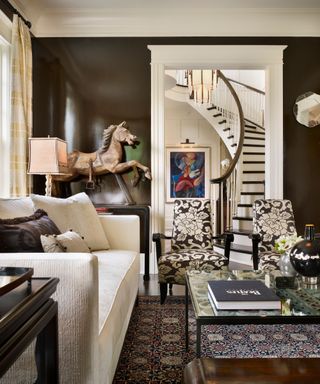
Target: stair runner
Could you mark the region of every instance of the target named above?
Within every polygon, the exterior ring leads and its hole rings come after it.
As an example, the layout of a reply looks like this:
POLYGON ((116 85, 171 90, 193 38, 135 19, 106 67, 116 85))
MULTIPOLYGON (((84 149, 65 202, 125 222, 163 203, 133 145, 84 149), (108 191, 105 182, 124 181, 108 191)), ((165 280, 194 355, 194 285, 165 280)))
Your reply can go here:
MULTIPOLYGON (((252 242, 249 237, 252 232, 252 205, 255 200, 260 198, 264 198, 265 194, 265 133, 263 129, 250 123, 245 125, 245 132, 243 148, 243 158, 241 194, 240 202, 237 206, 237 214, 233 218, 232 228, 227 231, 234 234, 234 241, 231 246, 230 259, 233 261, 245 264, 252 265, 252 242)), ((216 242, 215 247, 216 251, 223 253, 224 244, 216 242)), ((233 139, 232 135, 229 135, 230 140, 233 139)))

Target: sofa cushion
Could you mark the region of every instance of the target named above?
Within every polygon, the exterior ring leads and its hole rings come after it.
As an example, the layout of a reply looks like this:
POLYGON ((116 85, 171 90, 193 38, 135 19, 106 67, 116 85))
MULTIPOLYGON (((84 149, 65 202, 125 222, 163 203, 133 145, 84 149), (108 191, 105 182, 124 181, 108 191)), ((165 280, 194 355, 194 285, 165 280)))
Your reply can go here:
POLYGON ((59 230, 53 221, 48 217, 46 212, 39 209, 33 215, 26 217, 21 217, 10 219, 0 219, 0 246, 1 252, 44 252, 41 244, 40 237, 43 234, 60 234, 59 230))
POLYGON ((47 212, 49 217, 54 221, 61 232, 65 232, 71 229, 81 234, 84 238, 88 246, 92 250, 100 250, 109 249, 110 247, 97 213, 89 197, 84 193, 80 193, 65 199, 32 194, 31 198, 36 209, 43 209, 47 212))
POLYGON ((32 215, 34 211, 32 200, 28 197, 23 197, 19 198, 0 198, 0 219, 7 219, 32 215))
POLYGON ((83 238, 75 231, 68 231, 64 233, 59 235, 40 235, 41 242, 44 252, 50 253, 51 252, 55 253, 58 252, 81 252, 90 253, 90 250, 83 238))
MULTIPOLYGON (((96 251, 91 253, 98 258, 99 266, 99 325, 100 331, 109 314, 116 296, 119 292, 119 286, 123 284, 125 277, 132 268, 137 277, 139 273, 139 257, 136 252, 131 251, 110 249, 106 251, 96 251)), ((131 293, 130 283, 128 287, 128 291, 125 292, 123 299, 127 301, 131 293)), ((117 326, 122 327, 121 322, 117 326)))

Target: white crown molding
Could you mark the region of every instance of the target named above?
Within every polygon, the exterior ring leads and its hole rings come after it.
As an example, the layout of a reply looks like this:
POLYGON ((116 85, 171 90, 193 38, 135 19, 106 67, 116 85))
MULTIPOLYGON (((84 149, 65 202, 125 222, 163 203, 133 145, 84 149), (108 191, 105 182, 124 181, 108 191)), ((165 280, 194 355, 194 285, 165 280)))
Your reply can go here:
POLYGON ((265 69, 268 64, 283 64, 282 52, 287 47, 284 45, 225 45, 200 45, 194 46, 184 45, 149 45, 148 47, 152 53, 152 64, 165 64, 167 69, 175 69, 179 68, 190 69, 205 69, 212 68, 235 69, 235 64, 237 69, 265 69), (190 48, 194 54, 190 57, 190 48))
POLYGON ((116 9, 73 9, 67 8, 57 11, 53 11, 49 9, 43 9, 41 15, 25 11, 26 16, 32 21, 33 25, 32 31, 36 37, 86 37, 95 36, 99 37, 106 36, 320 36, 320 8, 268 9, 219 9, 211 7, 204 11, 202 7, 191 11, 175 8, 171 9, 161 8, 150 10, 134 8, 116 9))

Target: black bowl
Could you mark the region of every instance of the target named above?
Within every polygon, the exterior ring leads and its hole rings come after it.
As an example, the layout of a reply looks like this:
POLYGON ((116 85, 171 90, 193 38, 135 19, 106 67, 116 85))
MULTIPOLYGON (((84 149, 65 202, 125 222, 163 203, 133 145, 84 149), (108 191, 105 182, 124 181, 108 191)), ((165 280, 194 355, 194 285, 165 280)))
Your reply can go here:
POLYGON ((320 240, 304 240, 298 243, 291 249, 290 256, 290 260, 295 270, 301 275, 307 277, 316 277, 320 275, 320 240))

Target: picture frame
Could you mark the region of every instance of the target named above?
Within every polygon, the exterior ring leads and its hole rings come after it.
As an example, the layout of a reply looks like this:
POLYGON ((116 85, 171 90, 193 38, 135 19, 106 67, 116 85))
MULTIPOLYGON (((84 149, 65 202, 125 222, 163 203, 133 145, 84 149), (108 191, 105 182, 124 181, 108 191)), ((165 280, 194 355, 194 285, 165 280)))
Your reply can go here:
POLYGON ((176 198, 183 199, 209 199, 210 179, 210 165, 211 161, 210 152, 210 147, 203 147, 199 146, 195 147, 184 147, 168 146, 166 149, 166 202, 173 202, 176 198))

